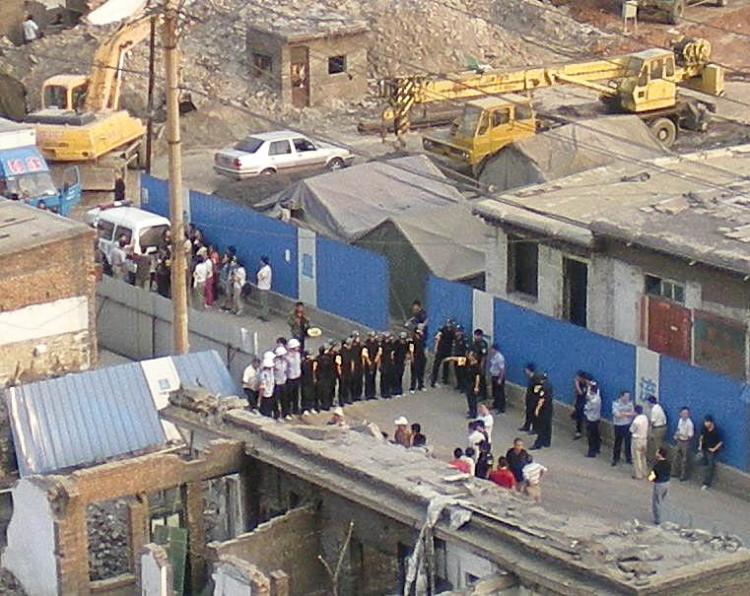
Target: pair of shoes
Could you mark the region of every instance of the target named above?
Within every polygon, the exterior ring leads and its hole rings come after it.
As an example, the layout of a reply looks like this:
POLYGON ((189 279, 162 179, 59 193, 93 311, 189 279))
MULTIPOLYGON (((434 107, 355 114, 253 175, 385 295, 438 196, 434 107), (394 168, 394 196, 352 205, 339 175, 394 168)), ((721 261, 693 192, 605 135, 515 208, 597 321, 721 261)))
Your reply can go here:
POLYGON ((596 453, 587 453, 585 456, 585 457, 590 458, 594 458, 596 457, 596 453))
POLYGON ((573 440, 577 440, 581 438, 582 436, 582 434, 577 432, 574 435, 573 440))
POLYGON ((613 467, 617 466, 618 462, 616 461, 612 461, 611 464, 612 468, 613 467))
POLYGON ((704 491, 708 490, 709 488, 709 486, 705 484, 704 484, 701 486, 701 490, 704 491))
POLYGON ((292 419, 292 416, 290 414, 286 414, 288 415, 284 416, 284 420, 289 421, 293 420, 292 419))
POLYGON ((310 414, 310 411, 308 410, 304 410, 302 414, 302 416, 306 416, 310 414))
POLYGON ((685 482, 689 479, 687 478, 680 478, 679 481, 681 482, 685 482))
POLYGON ((314 408, 310 411, 314 414, 318 414, 320 412, 316 409, 314 408))
POLYGON ((427 388, 426 387, 422 387, 418 390, 423 392, 427 391, 427 388))
POLYGON ((527 427, 523 426, 516 429, 519 431, 527 431, 530 429, 527 427))
POLYGON ((530 447, 530 450, 538 450, 542 449, 543 446, 541 445, 532 445, 534 446, 530 447))
POLYGON ((410 389, 409 393, 411 394, 415 394, 415 390, 414 389, 410 389))
POLYGON ((626 462, 628 465, 632 465, 633 464, 632 460, 626 460, 626 462))

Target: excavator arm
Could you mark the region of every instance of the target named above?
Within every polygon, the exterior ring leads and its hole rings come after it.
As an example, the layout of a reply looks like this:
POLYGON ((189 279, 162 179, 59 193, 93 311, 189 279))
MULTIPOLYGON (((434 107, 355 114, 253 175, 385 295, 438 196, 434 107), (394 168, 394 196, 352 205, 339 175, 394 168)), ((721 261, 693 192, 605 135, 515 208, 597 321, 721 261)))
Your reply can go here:
POLYGON ((132 21, 124 23, 112 36, 100 45, 94 57, 94 63, 89 78, 89 83, 83 109, 88 112, 100 112, 104 110, 119 110, 119 105, 123 63, 128 52, 137 44, 146 38, 150 31, 150 17, 142 17, 132 21))

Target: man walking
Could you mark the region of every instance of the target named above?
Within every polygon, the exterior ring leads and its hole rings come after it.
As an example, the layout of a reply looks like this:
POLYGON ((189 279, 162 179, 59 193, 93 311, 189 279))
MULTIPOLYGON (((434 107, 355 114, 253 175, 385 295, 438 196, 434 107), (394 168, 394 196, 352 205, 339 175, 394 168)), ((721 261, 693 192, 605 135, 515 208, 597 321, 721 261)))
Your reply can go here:
POLYGON ((667 417, 662 407, 655 396, 652 395, 647 398, 650 405, 650 429, 648 445, 648 458, 651 462, 655 460, 655 454, 658 449, 664 445, 667 428, 667 417))
POLYGON ((623 390, 618 398, 612 405, 612 414, 614 430, 614 439, 613 456, 611 465, 615 466, 619 463, 622 451, 624 446, 625 457, 628 464, 632 464, 630 427, 635 415, 634 406, 629 392, 623 390))
POLYGON ((424 377, 426 364, 425 341, 422 324, 419 324, 413 331, 409 349, 410 353, 410 393, 417 391, 424 391, 424 377))
POLYGON ((707 414, 704 419, 704 426, 701 433, 699 441, 699 450, 702 454, 703 460, 703 464, 705 467, 703 484, 700 490, 707 490, 712 484, 715 471, 716 457, 723 446, 723 442, 721 436, 712 416, 707 414))
POLYGON ((630 430, 632 441, 631 445, 634 470, 633 478, 641 480, 645 477, 647 464, 647 460, 646 456, 648 436, 649 422, 648 417, 644 414, 642 405, 636 405, 634 409, 636 415, 630 426, 630 430))
POLYGON ((26 18, 22 25, 23 35, 23 40, 25 44, 31 43, 41 37, 41 32, 39 27, 30 13, 26 18))
POLYGON ((601 449, 601 436, 600 432, 601 414, 601 397, 597 382, 592 380, 589 384, 586 396, 586 403, 584 409, 584 414, 586 421, 586 427, 588 443, 588 451, 585 457, 594 458, 599 454, 601 449))
POLYGON ((534 390, 537 399, 535 415, 537 434, 535 442, 531 449, 538 449, 551 446, 552 423, 553 417, 553 399, 552 388, 545 376, 540 376, 534 390))
POLYGON ((690 470, 690 462, 691 446, 694 436, 694 425, 690 417, 690 410, 685 406, 681 408, 674 438, 676 446, 676 454, 673 463, 673 473, 675 476, 679 470, 679 478, 681 482, 688 479, 690 470))
POLYGON ((655 455, 655 463, 649 475, 649 480, 653 483, 652 496, 652 510, 653 520, 655 525, 660 525, 663 519, 664 509, 664 504, 668 493, 670 478, 670 465, 667 456, 667 448, 662 446, 657 451, 655 455))
POLYGON ((505 383, 506 362, 497 342, 491 346, 489 361, 489 372, 491 380, 491 387, 493 402, 493 407, 497 413, 504 413, 506 408, 505 383))
MULTIPOLYGON (((454 322, 449 318, 443 327, 438 332, 435 337, 435 353, 431 377, 431 388, 436 386, 439 372, 444 360, 451 356, 455 334, 454 322)), ((442 374, 442 381, 445 386, 448 382, 448 369, 443 365, 442 374)))
POLYGON ((477 404, 481 389, 481 379, 484 373, 477 355, 470 351, 467 358, 467 387, 466 391, 468 410, 468 417, 474 420, 477 416, 477 404))
POLYGON ((529 432, 532 430, 534 419, 534 414, 536 407, 536 396, 533 391, 536 381, 536 368, 534 363, 527 363, 524 370, 527 380, 527 387, 525 395, 525 419, 523 424, 518 430, 529 432))
POLYGON ((259 298, 260 308, 260 314, 259 318, 264 321, 269 321, 269 295, 272 285, 272 269, 270 265, 269 257, 263 256, 260 261, 260 267, 256 275, 256 280, 259 298))

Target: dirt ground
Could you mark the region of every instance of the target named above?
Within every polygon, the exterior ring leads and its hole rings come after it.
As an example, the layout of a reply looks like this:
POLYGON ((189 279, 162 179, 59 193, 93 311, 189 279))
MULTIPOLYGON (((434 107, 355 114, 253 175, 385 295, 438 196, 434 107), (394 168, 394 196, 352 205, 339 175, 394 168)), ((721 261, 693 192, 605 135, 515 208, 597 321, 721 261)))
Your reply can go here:
MULTIPOLYGON (((580 22, 590 24, 604 31, 619 35, 619 51, 632 51, 654 46, 666 46, 672 38, 682 35, 705 38, 711 42, 713 50, 712 59, 716 62, 740 71, 750 71, 750 0, 729 0, 727 7, 718 7, 712 4, 691 7, 687 7, 684 18, 680 24, 675 26, 669 24, 658 15, 645 13, 639 15, 638 34, 622 35, 622 21, 620 15, 621 0, 553 0, 553 4, 566 6, 571 16, 580 22)), ((731 72, 728 78, 750 78, 750 72, 731 72)))

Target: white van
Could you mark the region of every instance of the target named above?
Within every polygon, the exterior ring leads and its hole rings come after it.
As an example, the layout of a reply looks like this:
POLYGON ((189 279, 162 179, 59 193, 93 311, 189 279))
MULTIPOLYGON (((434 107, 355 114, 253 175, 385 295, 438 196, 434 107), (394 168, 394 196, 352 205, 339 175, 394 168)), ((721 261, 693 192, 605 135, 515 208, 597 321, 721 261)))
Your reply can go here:
POLYGON ((138 208, 126 206, 107 208, 98 208, 88 212, 86 218, 89 223, 97 230, 97 245, 107 263, 110 263, 112 250, 119 238, 124 236, 136 255, 150 254, 157 251, 164 241, 164 234, 170 227, 170 221, 166 218, 138 208))

